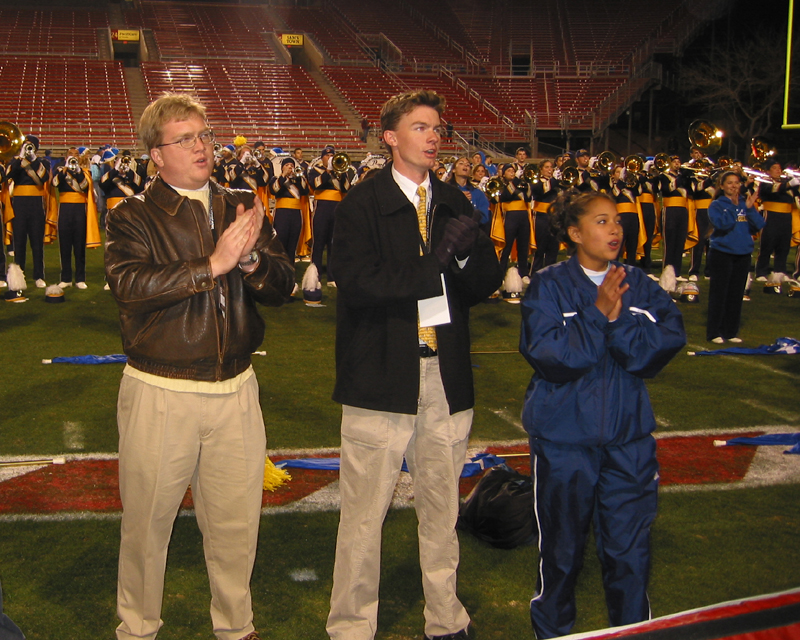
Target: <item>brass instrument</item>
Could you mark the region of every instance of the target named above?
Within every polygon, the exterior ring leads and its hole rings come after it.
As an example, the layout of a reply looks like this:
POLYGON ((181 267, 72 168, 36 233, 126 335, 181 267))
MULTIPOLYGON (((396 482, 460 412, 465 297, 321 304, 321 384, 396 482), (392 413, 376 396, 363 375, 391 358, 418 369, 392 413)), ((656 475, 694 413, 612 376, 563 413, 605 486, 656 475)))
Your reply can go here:
POLYGON ((123 156, 120 161, 119 172, 126 172, 130 170, 132 157, 128 156, 123 156))
POLYGON ((77 158, 73 156, 70 156, 67 161, 66 166, 67 169, 72 172, 78 172, 80 169, 79 162, 77 158))
POLYGON ((670 166, 670 161, 669 156, 666 152, 661 152, 656 154, 653 161, 653 167, 657 173, 664 173, 668 171, 670 166))
POLYGON ((36 150, 35 145, 27 141, 24 145, 22 149, 22 155, 32 160, 35 158, 36 150))
POLYGON ((690 125, 688 131, 688 136, 690 143, 698 148, 706 155, 713 155, 717 153, 721 147, 723 134, 715 125, 705 120, 695 120, 690 125))
POLYGON ((444 156, 439 158, 439 163, 445 166, 448 173, 450 172, 457 159, 455 156, 444 156))
POLYGON ((524 168, 522 173, 522 177, 523 181, 528 183, 535 184, 539 183, 541 178, 539 166, 532 163, 528 163, 524 168))
POLYGON ((600 153, 597 158, 594 167, 595 170, 603 174, 608 174, 617 162, 617 156, 611 151, 606 150, 600 153))
POLYGON ((18 155, 25 141, 25 137, 21 130, 14 124, 6 121, 0 121, 0 160, 7 161, 18 155))
POLYGON ((709 158, 702 158, 698 160, 693 160, 687 163, 682 163, 681 168, 690 171, 694 173, 696 177, 702 178, 706 178, 710 176, 715 167, 714 163, 709 158))
POLYGON ((337 176, 341 176, 345 174, 350 166, 351 163, 348 154, 343 152, 338 152, 333 157, 331 163, 332 170, 337 176))
POLYGON ((498 177, 493 177, 487 181, 484 187, 484 192, 488 198, 497 200, 505 188, 505 183, 503 179, 498 177))
POLYGON ((753 178, 755 182, 760 183, 769 184, 773 184, 772 178, 766 173, 757 169, 751 167, 743 166, 741 171, 748 177, 753 178))
POLYGON ((760 166, 768 157, 776 155, 777 151, 774 147, 771 147, 765 138, 760 136, 756 136, 751 139, 751 149, 752 153, 748 161, 756 168, 760 168, 760 166))
POLYGON ((304 176, 305 172, 305 171, 302 165, 296 162, 294 171, 294 175, 296 178, 300 178, 304 176))
POLYGON ((264 153, 260 147, 253 151, 253 156, 258 162, 262 162, 264 158, 264 153))
POLYGON ((561 166, 561 178, 559 184, 561 188, 566 189, 574 186, 577 182, 579 178, 579 172, 576 161, 574 159, 570 159, 561 166))
POLYGON ((626 186, 631 189, 635 188, 639 183, 639 174, 643 171, 644 163, 640 157, 636 155, 629 155, 624 159, 625 177, 626 186))
POLYGON ((720 156, 717 161, 717 168, 721 170, 725 170, 731 167, 733 163, 733 159, 729 156, 720 156))

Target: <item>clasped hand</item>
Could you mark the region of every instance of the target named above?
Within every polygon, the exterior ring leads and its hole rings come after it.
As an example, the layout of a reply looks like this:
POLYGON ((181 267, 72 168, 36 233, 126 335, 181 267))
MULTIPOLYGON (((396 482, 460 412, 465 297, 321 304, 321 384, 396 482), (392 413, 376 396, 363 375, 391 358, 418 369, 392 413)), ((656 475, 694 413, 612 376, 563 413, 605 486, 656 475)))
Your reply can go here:
POLYGON ((252 252, 259 237, 265 216, 262 203, 256 197, 253 208, 245 210, 244 205, 240 203, 237 207, 235 220, 227 227, 218 240, 215 249, 210 258, 212 277, 216 278, 231 271, 241 262, 247 259, 248 254, 252 252))
POLYGON ((597 299, 595 305, 611 322, 615 321, 619 316, 622 309, 622 296, 629 288, 629 284, 623 283, 626 273, 624 267, 620 266, 611 265, 602 283, 598 288, 597 299))
POLYGON ((442 268, 446 268, 453 256, 467 256, 479 234, 479 228, 477 222, 471 217, 462 214, 457 218, 450 218, 446 224, 443 236, 434 251, 442 268))

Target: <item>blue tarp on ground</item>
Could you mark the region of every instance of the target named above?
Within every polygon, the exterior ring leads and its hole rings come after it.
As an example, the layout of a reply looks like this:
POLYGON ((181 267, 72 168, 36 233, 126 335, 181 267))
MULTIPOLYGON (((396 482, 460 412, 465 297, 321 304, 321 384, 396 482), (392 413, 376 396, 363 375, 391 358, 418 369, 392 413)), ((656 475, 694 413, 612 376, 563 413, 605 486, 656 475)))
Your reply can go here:
POLYGON ((699 356, 720 355, 793 355, 800 354, 800 341, 793 338, 786 337, 782 337, 777 339, 773 345, 762 345, 756 348, 740 347, 733 347, 714 350, 704 350, 692 353, 699 356))
MULTIPOLYGON (((276 462, 275 466, 279 468, 297 468, 317 470, 339 470, 340 464, 340 458, 321 458, 287 459, 276 462)), ((461 477, 469 477, 478 475, 488 468, 504 463, 504 459, 493 454, 487 453, 480 453, 473 457, 470 462, 466 463, 462 472, 461 477)), ((401 470, 407 472, 408 468, 404 459, 401 470)))
POLYGON ((781 434, 765 434, 760 436, 746 437, 739 437, 726 440, 726 445, 772 445, 791 446, 791 448, 783 453, 790 454, 800 454, 800 433, 785 433, 781 434))
POLYGON ((104 356, 90 355, 67 357, 56 357, 51 360, 52 363, 75 364, 91 365, 98 364, 121 363, 127 363, 127 357, 123 354, 113 354, 104 356))

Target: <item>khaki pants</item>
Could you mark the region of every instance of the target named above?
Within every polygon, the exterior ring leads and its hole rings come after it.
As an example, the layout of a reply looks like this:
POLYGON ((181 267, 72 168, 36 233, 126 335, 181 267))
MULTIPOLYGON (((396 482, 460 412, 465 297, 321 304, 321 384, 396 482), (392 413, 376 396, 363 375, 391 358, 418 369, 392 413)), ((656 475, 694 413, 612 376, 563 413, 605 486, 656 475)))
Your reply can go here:
POLYGON ((469 410, 450 416, 436 357, 420 359, 420 395, 417 415, 372 411, 349 406, 343 406, 340 480, 341 512, 337 542, 330 613, 327 624, 328 635, 335 640, 372 640, 376 634, 380 569, 381 530, 401 467, 404 455, 414 482, 414 502, 419 524, 419 543, 425 605, 425 633, 430 636, 454 633, 467 627, 471 620, 456 594, 456 573, 459 557, 459 546, 455 528, 459 507, 458 481, 464 464, 473 411, 469 410))
POLYGON ((161 611, 167 550, 175 517, 187 486, 191 484, 197 520, 203 535, 203 543, 212 596, 211 614, 215 636, 220 640, 238 640, 253 630, 250 579, 256 551, 262 493, 266 440, 255 375, 248 379, 238 392, 219 395, 175 392, 156 387, 123 375, 118 402, 120 492, 123 506, 118 582, 118 615, 122 621, 117 630, 117 639, 154 638, 162 624, 161 611))

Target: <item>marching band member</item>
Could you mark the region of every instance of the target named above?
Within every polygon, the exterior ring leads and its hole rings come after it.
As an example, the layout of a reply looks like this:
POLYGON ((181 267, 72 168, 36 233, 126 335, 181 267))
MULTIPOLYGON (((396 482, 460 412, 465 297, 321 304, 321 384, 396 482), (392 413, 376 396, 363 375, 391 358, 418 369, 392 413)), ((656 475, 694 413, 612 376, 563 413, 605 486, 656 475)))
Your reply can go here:
POLYGON ((517 177, 521 177, 522 174, 529 161, 529 155, 528 150, 524 147, 518 147, 515 152, 515 164, 514 162, 515 173, 517 177))
POLYGON ((231 143, 220 148, 218 153, 215 156, 214 167, 212 173, 211 179, 222 186, 228 187, 228 177, 229 165, 235 162, 235 147, 231 143))
POLYGON ((329 144, 322 149, 319 161, 310 166, 307 173, 309 186, 313 192, 315 204, 315 210, 313 218, 313 241, 312 262, 316 265, 318 273, 322 274, 323 253, 327 247, 327 274, 328 286, 335 287, 335 278, 331 268, 331 251, 334 229, 334 215, 338 205, 351 187, 355 178, 355 170, 349 165, 344 173, 335 172, 332 164, 335 154, 335 148, 329 144))
POLYGON ((12 222, 15 262, 25 271, 27 242, 30 242, 33 261, 33 277, 38 288, 46 288, 44 264, 45 212, 50 178, 48 165, 37 156, 39 141, 36 136, 27 135, 19 156, 13 160, 8 170, 8 179, 14 183, 12 203, 12 209, 9 213, 12 222))
POLYGON ((678 155, 670 156, 670 169, 659 177, 659 186, 663 200, 662 227, 663 267, 673 266, 676 278, 680 281, 686 281, 681 277, 682 255, 685 249, 691 248, 696 242, 696 234, 693 243, 689 235, 690 221, 688 197, 692 188, 688 179, 681 171, 681 161, 678 155))
POLYGON ((535 273, 544 267, 556 262, 560 244, 556 236, 552 231, 550 219, 548 212, 550 206, 556 199, 560 191, 559 183, 554 177, 554 162, 550 160, 543 160, 539 166, 539 181, 532 185, 532 204, 534 219, 535 242, 536 246, 531 273, 535 273))
POLYGON ((635 175, 631 181, 623 180, 623 166, 618 166, 613 169, 611 180, 611 194, 616 202, 620 225, 623 232, 623 236, 617 260, 621 261, 624 253, 626 265, 636 266, 638 247, 640 243, 640 207, 638 203, 639 191, 639 180, 635 175))
POLYGON ((237 151, 237 158, 225 166, 229 188, 236 189, 246 189, 257 193, 259 187, 265 187, 267 183, 266 173, 263 168, 260 162, 254 157, 252 149, 248 145, 244 145, 237 151))
POLYGON ((576 152, 575 161, 577 165, 578 173, 578 179, 574 186, 578 191, 582 193, 590 191, 597 190, 593 184, 590 169, 590 154, 588 150, 584 149, 580 149, 576 152))
POLYGON ((307 180, 305 174, 299 164, 291 157, 285 157, 281 163, 281 174, 273 177, 269 184, 269 190, 276 199, 276 207, 274 217, 274 229, 292 262, 298 254, 298 247, 303 231, 303 220, 301 206, 301 198, 309 193, 307 180))
POLYGON ((504 164, 501 168, 502 175, 505 185, 497 200, 500 206, 504 222, 505 244, 500 259, 502 272, 506 273, 512 252, 512 248, 516 245, 517 269, 525 285, 529 282, 529 275, 530 267, 528 258, 531 247, 531 236, 530 185, 515 176, 516 168, 514 164, 504 164))
POLYGON ((644 231, 644 243, 642 249, 642 256, 639 265, 646 273, 650 274, 651 260, 651 252, 656 229, 656 185, 654 179, 648 176, 646 172, 650 166, 646 161, 644 165, 645 171, 639 177, 639 195, 638 200, 642 214, 642 224, 644 231))
POLYGON ((77 156, 78 149, 69 149, 65 164, 58 167, 53 176, 52 185, 59 194, 59 204, 57 210, 57 229, 61 261, 60 288, 71 287, 73 278, 72 259, 73 252, 75 259, 75 286, 80 289, 87 289, 86 278, 85 259, 87 247, 99 247, 101 243, 96 205, 90 170, 88 166, 88 155, 77 156))
POLYGON ((10 212, 11 207, 7 181, 7 168, 4 161, 0 159, 0 288, 6 287, 6 245, 11 243, 11 219, 6 217, 10 212))
POLYGON ((800 180, 783 176, 780 162, 774 158, 768 158, 763 164, 763 169, 769 176, 773 183, 760 182, 757 191, 764 207, 766 224, 761 233, 760 249, 756 263, 756 281, 766 281, 770 271, 770 258, 774 254, 773 272, 787 274, 787 263, 792 237, 792 211, 800 180))
POLYGON ((140 175, 135 169, 135 159, 131 157, 130 152, 126 151, 115 160, 113 166, 107 161, 105 171, 101 179, 101 187, 106 195, 106 205, 108 211, 123 199, 141 192, 144 188, 143 181, 140 175))
MULTIPOLYGON (((709 172, 696 171, 691 179, 691 193, 695 210, 695 216, 698 232, 698 242, 691 250, 691 260, 689 272, 689 281, 695 281, 699 278, 703 254, 708 252, 709 239, 712 229, 709 219, 708 208, 713 200, 716 193, 716 188, 714 178, 709 172)), ((691 152, 692 159, 689 164, 694 165, 705 160, 702 150, 692 145, 691 152)), ((708 276, 708 266, 706 258, 705 276, 708 276)))
POLYGON ((294 158, 296 164, 302 167, 303 170, 307 172, 310 164, 306 161, 304 159, 303 149, 300 147, 296 147, 293 151, 292 157, 294 158))

